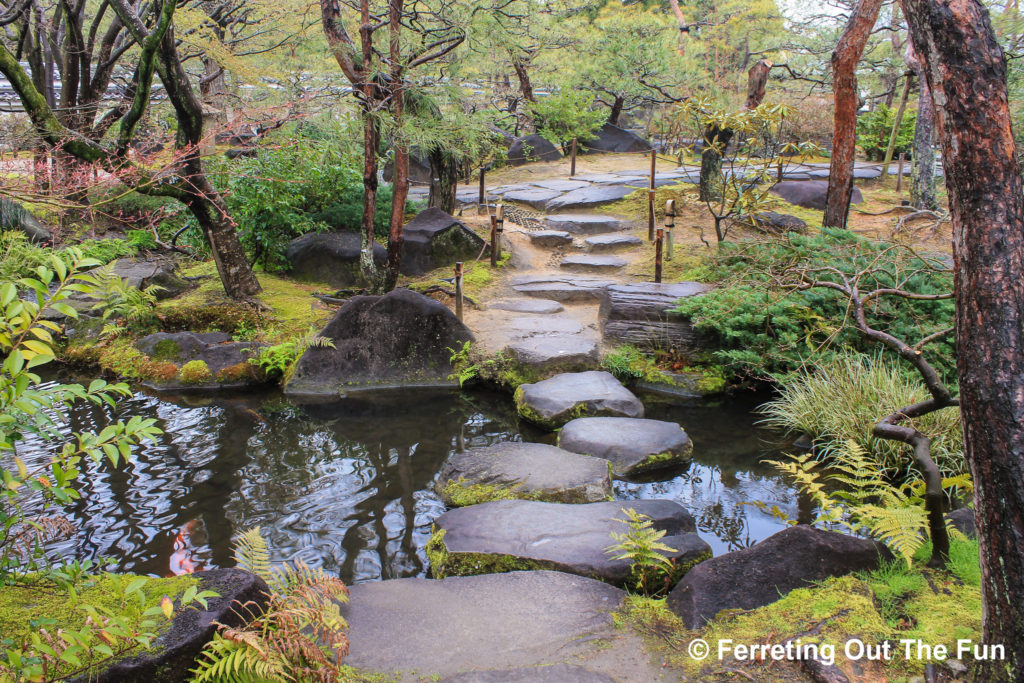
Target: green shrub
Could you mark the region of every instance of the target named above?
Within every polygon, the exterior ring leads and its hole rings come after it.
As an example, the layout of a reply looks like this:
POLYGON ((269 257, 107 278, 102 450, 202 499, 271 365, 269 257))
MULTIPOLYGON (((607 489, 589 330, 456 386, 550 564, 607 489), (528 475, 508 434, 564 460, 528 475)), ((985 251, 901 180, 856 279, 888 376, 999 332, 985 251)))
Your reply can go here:
MULTIPOLYGON (((7 281, 32 276, 39 266, 49 267, 52 254, 57 256, 68 266, 74 260, 67 248, 57 249, 32 245, 22 232, 0 232, 0 280, 7 281)), ((135 249, 127 241, 119 239, 85 240, 74 247, 80 257, 103 265, 124 256, 135 255, 135 249)))
POLYGON ((575 138, 582 144, 596 137, 595 133, 607 120, 607 111, 593 108, 595 98, 593 94, 582 90, 566 90, 557 94, 549 95, 530 106, 538 122, 538 133, 553 144, 565 146, 575 138))
MULTIPOLYGON (((874 111, 863 113, 858 116, 857 127, 858 143, 869 160, 883 161, 887 149, 896 115, 896 110, 890 108, 884 104, 879 104, 874 111)), ((893 154, 894 158, 901 153, 911 153, 916 122, 916 110, 906 110, 900 124, 893 154)))

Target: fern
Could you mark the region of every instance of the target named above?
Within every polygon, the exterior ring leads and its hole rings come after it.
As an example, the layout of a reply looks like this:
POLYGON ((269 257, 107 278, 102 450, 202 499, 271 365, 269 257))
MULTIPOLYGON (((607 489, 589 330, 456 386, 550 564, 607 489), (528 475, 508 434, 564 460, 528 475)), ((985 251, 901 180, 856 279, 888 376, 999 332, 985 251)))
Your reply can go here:
POLYGON ((617 542, 605 548, 605 552, 613 560, 626 560, 630 562, 630 574, 628 582, 637 592, 647 595, 651 592, 657 592, 657 587, 650 585, 660 577, 670 578, 675 568, 674 563, 664 553, 674 553, 676 550, 662 543, 661 539, 666 535, 666 530, 655 530, 652 519, 648 516, 637 512, 632 507, 624 510, 627 519, 615 519, 627 525, 628 529, 625 533, 611 532, 610 537, 617 542))

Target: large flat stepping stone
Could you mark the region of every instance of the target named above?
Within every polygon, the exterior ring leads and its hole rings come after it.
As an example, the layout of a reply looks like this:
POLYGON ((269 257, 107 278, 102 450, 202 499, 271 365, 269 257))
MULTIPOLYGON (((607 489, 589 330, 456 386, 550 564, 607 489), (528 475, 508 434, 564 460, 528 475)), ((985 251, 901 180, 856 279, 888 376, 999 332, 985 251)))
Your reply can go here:
POLYGON ((588 187, 590 183, 577 180, 543 180, 541 181, 532 181, 532 185, 545 189, 560 192, 566 192, 588 187))
POLYGON ((575 254, 564 257, 560 263, 560 267, 564 269, 576 272, 612 272, 617 271, 629 264, 628 261, 619 257, 606 255, 584 254, 575 254))
POLYGON ((587 251, 592 252, 598 252, 613 251, 619 249, 641 246, 644 242, 641 238, 633 235, 623 234, 604 234, 586 238, 584 241, 587 251))
POLYGON ((448 507, 457 507, 504 499, 519 499, 572 504, 589 503, 611 500, 612 484, 609 461, 603 459, 572 453, 550 445, 535 443, 509 442, 484 448, 478 448, 452 455, 443 466, 435 483, 435 490, 448 507))
POLYGON ((590 235, 620 231, 630 228, 629 222, 610 216, 606 216, 586 214, 556 214, 547 216, 544 220, 547 226, 554 230, 562 231, 574 234, 583 234, 590 235))
POLYGON ((555 372, 577 372, 595 369, 600 366, 600 355, 597 340, 579 335, 554 335, 552 336, 537 336, 509 344, 504 350, 520 367, 535 371, 531 376, 536 377, 538 373, 549 375, 555 372))
POLYGON ((439 683, 618 683, 616 678, 581 667, 567 664, 557 664, 552 666, 530 667, 499 671, 495 670, 463 673, 450 677, 443 678, 439 683))
POLYGON ((573 238, 569 232, 557 230, 540 230, 529 233, 529 239, 533 245, 541 247, 553 248, 572 244, 573 238))
POLYGON ((428 545, 428 556, 431 560, 431 574, 436 577, 507 572, 522 569, 550 569, 601 580, 616 585, 622 585, 629 579, 631 562, 627 560, 616 560, 604 550, 616 541, 611 534, 628 532, 626 508, 650 517, 655 529, 667 531, 662 540, 674 552, 665 552, 681 569, 710 557, 710 547, 696 535, 694 518, 677 502, 665 500, 646 500, 568 505, 520 500, 503 500, 450 510, 434 521, 435 533, 428 545))
POLYGON ((676 423, 656 420, 607 417, 576 418, 566 424, 559 433, 558 446, 570 451, 607 459, 611 462, 616 476, 627 477, 643 474, 662 469, 677 467, 688 461, 693 449, 692 443, 685 431, 676 423))
POLYGON ((546 275, 532 276, 525 276, 513 279, 511 285, 514 291, 528 296, 553 300, 561 302, 584 302, 597 300, 604 288, 616 283, 612 280, 582 276, 567 275, 561 276, 546 275))
POLYGON ((579 322, 567 317, 557 317, 524 315, 507 319, 502 326, 508 338, 516 340, 541 336, 562 335, 578 335, 584 331, 583 325, 579 322))
MULTIPOLYGON (((588 661, 598 650, 597 638, 605 639, 604 646, 623 647, 623 642, 609 614, 620 607, 626 592, 602 582, 560 572, 532 571, 436 580, 413 578, 361 583, 350 587, 350 600, 339 607, 349 626, 347 634, 351 646, 344 663, 354 667, 392 674, 406 673, 412 681, 433 675, 450 676, 485 667, 489 669, 513 669, 560 663, 576 657, 588 661)), ((628 680, 654 680, 655 672, 623 671, 628 680)))
POLYGON ((589 187, 579 189, 564 194, 547 202, 546 207, 548 211, 553 211, 563 209, 584 208, 597 206, 619 200, 634 192, 636 188, 620 184, 605 185, 596 184, 589 187))
POLYGON ((644 180, 646 176, 644 173, 627 174, 607 173, 599 173, 597 174, 585 174, 572 176, 573 180, 587 181, 587 183, 608 184, 617 184, 630 182, 640 180, 644 180))
POLYGON ((547 315, 557 313, 563 311, 564 307, 556 300, 532 299, 520 299, 500 300, 488 304, 488 308, 513 312, 547 315))
POLYGON ((609 416, 639 418, 644 414, 643 404, 610 373, 602 371, 590 371, 573 373, 563 373, 537 383, 521 385, 516 391, 514 400, 520 416, 542 427, 553 430, 578 417, 609 416))
POLYGON ((868 167, 866 168, 855 168, 853 172, 853 179, 875 179, 881 177, 881 169, 876 167, 868 167))
POLYGON ((634 345, 642 348, 672 346, 682 349, 695 349, 700 347, 700 338, 690 321, 682 315, 671 312, 680 299, 701 295, 712 288, 707 284, 694 282, 676 283, 638 283, 613 285, 602 291, 599 315, 603 336, 606 341, 634 345))
POLYGON ((525 204, 533 208, 542 209, 547 205, 548 201, 560 196, 561 192, 537 188, 531 189, 512 191, 503 194, 503 201, 511 201, 525 204))

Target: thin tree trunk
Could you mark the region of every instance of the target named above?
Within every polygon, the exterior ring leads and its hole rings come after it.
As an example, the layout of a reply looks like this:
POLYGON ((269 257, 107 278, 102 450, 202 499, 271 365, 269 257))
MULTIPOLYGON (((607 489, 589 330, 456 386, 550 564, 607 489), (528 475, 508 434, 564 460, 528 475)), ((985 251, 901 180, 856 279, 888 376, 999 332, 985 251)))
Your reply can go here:
MULTIPOLYGON (((364 112, 363 118, 364 132, 364 159, 363 180, 364 194, 362 220, 360 229, 361 235, 360 267, 366 284, 373 288, 378 278, 374 254, 375 240, 374 227, 376 216, 376 202, 379 183, 377 175, 378 167, 377 151, 379 144, 379 135, 376 122, 371 113, 364 112)), ((398 167, 397 152, 393 181, 397 181, 398 167)), ((408 160, 406 155, 406 176, 408 173, 408 160)), ((368 88, 373 89, 371 84, 368 88)))
POLYGON ((883 162, 882 171, 882 180, 886 179, 888 174, 889 166, 892 160, 897 140, 905 112, 910 90, 912 85, 912 75, 908 73, 904 86, 898 108, 888 142, 883 162))
POLYGON ((935 165, 935 151, 933 140, 935 121, 934 109, 929 89, 920 63, 913 49, 912 43, 908 43, 904 59, 909 68, 915 72, 919 87, 918 110, 915 127, 911 173, 910 192, 911 203, 915 208, 936 211, 939 207, 936 194, 935 165))
POLYGON ((608 119, 608 123, 612 125, 618 126, 624 105, 624 98, 620 96, 615 96, 608 119))
MULTIPOLYGON (((534 94, 532 84, 526 62, 521 58, 517 56, 512 59, 512 65, 520 85, 520 90, 523 97, 529 104, 535 104, 537 100, 534 94)), ((532 132, 536 132, 536 122, 530 106, 526 105, 520 109, 520 118, 524 129, 532 132)))
POLYGON ((454 212, 456 205, 456 196, 458 179, 459 161, 447 154, 441 149, 434 149, 429 156, 432 180, 428 197, 428 207, 438 208, 450 214, 454 212))
POLYGON ((975 484, 975 512, 979 530, 985 644, 1005 646, 1005 660, 977 661, 976 678, 983 681, 1021 680, 1024 670, 1024 419, 1024 288, 1024 191, 1012 132, 1006 85, 1006 61, 991 26, 987 10, 976 0, 902 0, 912 40, 932 95, 940 138, 952 217, 957 309, 956 327, 964 450, 975 484))
POLYGON ((402 130, 404 107, 403 66, 400 41, 402 25, 403 0, 389 0, 389 53, 391 64, 390 79, 392 112, 396 131, 395 156, 393 183, 393 192, 387 249, 387 262, 382 285, 385 292, 393 290, 396 286, 399 274, 403 241, 404 216, 409 187, 409 155, 408 144, 402 130))
POLYGON ((859 0, 831 58, 835 104, 832 152, 828 187, 823 222, 823 226, 845 228, 853 189, 853 173, 855 156, 857 111, 859 104, 857 89, 856 69, 878 15, 882 0, 859 0))

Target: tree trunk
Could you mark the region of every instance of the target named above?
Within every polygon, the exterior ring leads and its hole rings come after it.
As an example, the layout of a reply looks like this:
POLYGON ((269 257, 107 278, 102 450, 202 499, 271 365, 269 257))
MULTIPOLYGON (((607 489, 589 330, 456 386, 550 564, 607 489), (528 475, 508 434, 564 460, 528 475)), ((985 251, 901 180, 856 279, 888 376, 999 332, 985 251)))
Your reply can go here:
POLYGON ((1006 86, 1006 63, 985 9, 977 0, 902 0, 912 40, 931 92, 941 143, 952 217, 957 309, 956 331, 965 455, 974 479, 982 577, 984 643, 1006 647, 1005 660, 979 661, 974 676, 983 681, 1021 680, 1024 670, 1024 419, 1024 288, 1024 193, 1013 135, 1006 86))
POLYGON ((618 126, 624 105, 624 98, 620 96, 615 96, 607 122, 612 125, 618 126))
POLYGON ((882 0, 859 0, 831 58, 835 106, 832 151, 829 180, 823 222, 823 226, 845 228, 853 189, 853 173, 855 156, 857 111, 859 104, 857 89, 856 69, 878 15, 882 0))
POLYGON ((428 200, 428 207, 440 209, 450 214, 454 213, 456 206, 456 194, 460 164, 458 160, 445 153, 443 149, 435 149, 429 155, 432 176, 428 200))
POLYGON ((939 207, 936 195, 935 166, 935 151, 933 143, 935 116, 930 92, 920 63, 913 49, 912 43, 908 43, 904 59, 909 68, 915 72, 920 90, 913 145, 910 190, 911 203, 915 208, 936 211, 939 207))
POLYGON ((384 293, 393 290, 396 286, 400 270, 405 208, 409 187, 409 155, 408 144, 402 133, 405 98, 403 81, 404 77, 400 41, 402 25, 403 0, 389 0, 389 40, 391 103, 394 127, 397 133, 393 181, 393 192, 387 249, 387 261, 382 284, 384 293))
MULTIPOLYGON (((532 83, 530 77, 527 67, 527 63, 521 58, 517 56, 512 59, 512 65, 520 84, 520 90, 524 99, 531 104, 535 104, 537 101, 533 91, 532 83)), ((531 107, 527 105, 520 109, 520 118, 523 128, 530 132, 536 132, 536 122, 531 107)))
POLYGON ((889 167, 894 155, 896 143, 902 123, 913 79, 911 74, 907 74, 904 86, 884 156, 881 177, 883 180, 887 179, 889 167))
MULTIPOLYGON (((722 158, 734 134, 731 129, 722 129, 715 125, 708 125, 703 132, 704 146, 701 155, 701 168, 699 182, 699 198, 703 201, 713 201, 720 185, 722 158)), ((761 105, 765 95, 767 79, 772 65, 770 61, 761 59, 748 71, 748 93, 742 110, 752 110, 761 105)))
MULTIPOLYGON (((361 243, 360 266, 365 281, 372 288, 378 280, 374 252, 375 240, 374 227, 376 215, 376 201, 378 189, 378 162, 377 153, 379 142, 379 135, 375 118, 368 112, 364 112, 363 118, 364 130, 364 162, 363 179, 364 195, 361 228, 361 243)), ((394 180, 397 180, 398 161, 396 152, 394 180)))

